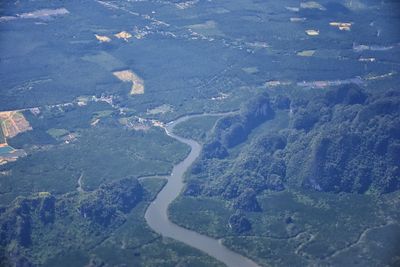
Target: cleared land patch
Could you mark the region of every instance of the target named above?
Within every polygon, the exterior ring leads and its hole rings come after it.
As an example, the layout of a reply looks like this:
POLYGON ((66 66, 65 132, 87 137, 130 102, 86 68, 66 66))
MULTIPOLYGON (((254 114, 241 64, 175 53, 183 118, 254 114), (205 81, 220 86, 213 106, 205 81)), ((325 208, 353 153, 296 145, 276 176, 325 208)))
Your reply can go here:
POLYGON ((164 105, 161 105, 152 109, 149 109, 147 112, 147 114, 153 115, 160 114, 164 114, 169 112, 173 112, 174 110, 172 106, 167 104, 162 104, 164 105))
POLYGON ((303 50, 305 51, 301 51, 296 54, 299 56, 306 57, 310 57, 314 55, 316 51, 314 50, 303 50))
POLYGON ((307 1, 309 2, 304 2, 300 4, 300 8, 305 9, 317 9, 323 11, 324 11, 327 9, 319 3, 314 1, 307 1))
POLYGON ((133 72, 129 70, 122 70, 124 71, 119 71, 113 72, 114 76, 115 76, 119 79, 124 82, 132 82, 132 85, 130 94, 133 95, 140 94, 144 94, 144 81, 137 75, 133 72))
POLYGON ((218 26, 216 22, 212 20, 208 20, 208 21, 199 24, 195 24, 187 26, 185 27, 199 34, 206 36, 223 36, 224 34, 218 28, 218 26))
POLYGON ((319 30, 317 30, 309 29, 311 30, 307 30, 305 31, 307 35, 311 36, 315 36, 319 35, 319 30))
POLYGON ((29 123, 25 118, 21 112, 17 111, 5 111, 0 113, 0 165, 7 164, 5 163, 16 161, 20 157, 27 155, 21 148, 17 150, 7 144, 7 138, 11 138, 16 136, 18 134, 32 129, 29 123))
POLYGON ((339 30, 344 31, 350 31, 351 29, 352 23, 338 22, 330 22, 329 25, 335 27, 337 27, 339 30))
POLYGON ((122 31, 114 35, 116 37, 119 39, 125 39, 123 40, 128 41, 128 39, 132 38, 132 35, 129 33, 125 31, 122 31))
POLYGON ((29 131, 27 130, 32 130, 32 128, 29 123, 25 118, 22 113, 21 113, 17 111, 3 111, 5 112, 0 112, 0 121, 3 134, 5 138, 11 138, 22 132, 29 131))
POLYGON ((111 40, 109 37, 95 34, 96 39, 100 42, 102 43, 103 42, 110 42, 111 40))
POLYGON ((248 74, 254 74, 259 72, 259 69, 256 67, 246 67, 242 68, 243 71, 248 74))

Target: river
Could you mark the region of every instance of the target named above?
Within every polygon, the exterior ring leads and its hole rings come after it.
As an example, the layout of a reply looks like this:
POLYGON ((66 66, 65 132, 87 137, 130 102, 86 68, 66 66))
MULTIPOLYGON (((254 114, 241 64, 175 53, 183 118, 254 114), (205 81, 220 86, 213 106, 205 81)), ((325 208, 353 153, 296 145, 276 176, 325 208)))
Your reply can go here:
POLYGON ((180 193, 184 186, 183 176, 186 171, 192 164, 200 154, 202 147, 199 143, 193 140, 184 138, 174 134, 173 129, 176 125, 193 117, 208 116, 215 115, 213 116, 226 115, 224 114, 200 114, 185 116, 167 124, 165 128, 166 133, 171 137, 181 142, 190 146, 191 150, 187 157, 182 161, 174 166, 171 175, 168 179, 168 182, 158 194, 154 201, 150 204, 145 214, 145 218, 149 226, 156 232, 162 235, 179 241, 204 252, 230 267, 253 267, 258 266, 255 262, 241 255, 230 250, 223 245, 221 241, 198 233, 179 226, 170 221, 168 217, 168 207, 180 193))

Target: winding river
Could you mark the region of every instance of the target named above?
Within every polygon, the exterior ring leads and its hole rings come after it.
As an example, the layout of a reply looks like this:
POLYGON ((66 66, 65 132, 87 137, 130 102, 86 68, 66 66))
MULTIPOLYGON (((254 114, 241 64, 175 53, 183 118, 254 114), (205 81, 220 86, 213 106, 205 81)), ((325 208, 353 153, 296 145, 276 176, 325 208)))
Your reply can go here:
POLYGON ((190 246, 198 249, 204 252, 230 267, 252 267, 258 266, 255 262, 245 257, 226 248, 221 241, 198 233, 179 226, 170 221, 168 217, 168 208, 171 203, 180 193, 184 186, 183 178, 184 174, 200 154, 202 148, 200 144, 193 140, 184 138, 174 134, 173 129, 176 125, 193 117, 208 116, 218 116, 226 114, 202 114, 196 115, 185 116, 167 124, 165 128, 166 133, 173 138, 181 142, 190 146, 191 150, 187 157, 182 161, 174 166, 171 175, 168 179, 167 183, 147 209, 145 214, 145 218, 149 226, 156 232, 162 235, 182 242, 190 246))

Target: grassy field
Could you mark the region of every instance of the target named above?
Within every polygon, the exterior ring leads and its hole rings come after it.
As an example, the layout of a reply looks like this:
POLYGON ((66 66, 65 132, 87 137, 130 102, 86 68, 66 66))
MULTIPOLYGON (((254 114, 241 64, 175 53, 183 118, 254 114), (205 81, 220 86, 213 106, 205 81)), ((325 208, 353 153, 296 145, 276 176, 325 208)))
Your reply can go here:
POLYGON ((180 136, 187 138, 193 139, 200 142, 204 143, 206 140, 208 135, 212 129, 219 117, 217 116, 206 116, 204 117, 192 118, 188 120, 177 125, 174 129, 174 133, 180 136))

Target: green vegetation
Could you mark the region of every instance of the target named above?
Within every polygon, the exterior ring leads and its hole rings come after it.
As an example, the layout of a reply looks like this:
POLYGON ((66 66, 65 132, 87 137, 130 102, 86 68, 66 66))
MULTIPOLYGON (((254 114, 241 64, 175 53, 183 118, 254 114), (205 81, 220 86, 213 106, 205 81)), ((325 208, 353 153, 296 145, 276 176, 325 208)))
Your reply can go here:
POLYGON ((372 262, 378 265, 392 261, 399 252, 387 250, 385 255, 352 254, 352 258, 348 258, 348 250, 357 249, 357 250, 368 249, 366 243, 373 244, 378 241, 390 244, 397 244, 386 237, 369 236, 363 237, 364 233, 368 233, 375 229, 379 230, 386 228, 387 215, 393 211, 382 207, 388 206, 387 202, 377 204, 375 197, 363 195, 344 195, 338 196, 333 194, 319 193, 313 193, 305 191, 293 192, 266 193, 259 197, 263 213, 251 213, 247 215, 252 224, 252 231, 243 236, 229 237, 225 241, 227 245, 237 250, 242 251, 263 263, 291 265, 298 261, 305 265, 318 262, 322 265, 336 265, 339 261, 343 264, 355 261, 362 265, 368 265, 372 262), (376 214, 383 208, 385 214, 371 217, 371 214, 376 214), (365 238, 370 240, 365 243, 365 238), (353 208, 357 206, 357 212, 353 208))
POLYGON ((52 128, 48 130, 47 129, 47 133, 52 137, 55 139, 59 139, 64 136, 68 134, 69 132, 67 130, 63 129, 52 128))
POLYGON ((189 229, 194 229, 198 232, 219 238, 225 235, 228 230, 228 220, 231 212, 227 207, 228 203, 215 199, 200 197, 196 198, 190 197, 179 198, 171 205, 169 210, 172 220, 189 229), (192 220, 194 216, 196 219, 192 220))
POLYGON ((174 133, 175 133, 180 136, 187 138, 193 139, 200 142, 205 142, 207 139, 207 135, 213 127, 218 119, 218 116, 204 116, 206 117, 201 117, 188 119, 188 120, 177 125, 174 129, 174 133))
POLYGON ((113 114, 115 112, 112 110, 100 110, 102 111, 98 111, 93 114, 94 115, 93 117, 97 119, 104 118, 109 116, 113 114))
MULTIPOLYGON (((201 156, 187 173, 185 190, 170 209, 173 220, 183 226, 224 240, 225 244, 264 265, 283 266, 399 266, 400 119, 400 108, 399 5, 393 1, 258 1, 254 0, 228 1, 69 1, 2 1, 0 13, 0 110, 23 110, 33 129, 7 140, 23 157, 0 166, 0 265, 87 266, 218 266, 214 260, 180 243, 161 238, 147 227, 143 217, 147 205, 165 183, 163 179, 139 177, 169 174, 173 165, 187 155, 188 147, 168 137, 162 129, 150 126, 150 121, 137 125, 143 119, 154 119, 167 122, 188 114, 226 112, 240 109, 240 113, 222 118, 206 117, 192 119, 176 127, 176 133, 204 144, 201 156), (143 95, 129 95, 131 84, 120 82, 112 72, 130 69, 144 80, 146 90, 143 95), (34 18, 37 10, 68 9, 65 15, 34 18), (348 32, 328 24, 333 21, 352 22, 348 32), (113 35, 126 30, 133 37, 126 41, 113 35), (106 36, 111 42, 99 42, 94 35, 106 36), (311 29, 318 31, 319 36, 309 36, 304 32, 311 29)), ((5 140, 0 128, 0 142, 5 140)))
MULTIPOLYGON (((345 86, 331 89, 324 92, 309 92, 301 96, 293 94, 279 95, 269 98, 264 94, 258 97, 268 100, 274 110, 273 117, 253 124, 255 116, 239 115, 222 118, 217 122, 214 134, 207 139, 202 155, 192 167, 186 178, 187 184, 184 194, 170 208, 173 221, 187 228, 223 239, 226 245, 266 265, 307 265, 315 263, 324 265, 353 263, 361 266, 373 262, 377 265, 394 263, 399 252, 393 248, 386 250, 383 255, 351 254, 358 250, 372 251, 374 246, 381 241, 396 244, 391 237, 372 233, 389 229, 395 234, 399 227, 390 216, 400 216, 396 208, 400 203, 397 197, 400 183, 398 171, 400 163, 396 148, 400 139, 398 118, 400 99, 397 93, 391 92, 384 94, 368 93, 356 86, 345 86), (238 123, 242 124, 240 131, 233 131, 238 123), (244 118, 249 118, 250 122, 243 123, 244 118)), ((254 112, 265 105, 265 101, 250 100, 254 112)), ((249 114, 248 104, 242 107, 240 114, 249 114)))
POLYGON ((251 228, 244 231, 239 231, 232 224, 232 218, 238 211, 225 201, 206 197, 181 197, 170 209, 173 220, 183 226, 218 238, 222 238, 227 246, 254 259, 263 265, 307 265, 318 262, 322 265, 343 264, 356 261, 361 265, 369 265, 372 261, 378 265, 386 263, 392 266, 398 252, 394 238, 398 235, 398 225, 393 221, 385 226, 392 213, 398 215, 395 205, 399 205, 398 193, 389 196, 395 203, 389 200, 377 201, 377 196, 344 194, 339 196, 335 194, 305 191, 292 191, 274 192, 270 191, 257 196, 263 212, 241 212, 251 224, 251 228), (373 251, 373 247, 380 242, 390 245, 391 249, 381 249, 386 253, 379 255, 373 251), (380 232, 374 236, 370 234, 376 231, 389 231, 388 237, 380 232), (365 237, 358 241, 362 233, 366 233, 365 237), (364 248, 373 253, 361 252, 364 248))
POLYGON ((140 178, 140 182, 143 187, 144 188, 146 193, 152 193, 146 197, 148 197, 148 199, 154 199, 159 191, 166 184, 167 180, 164 178, 159 178, 151 177, 153 178, 148 177, 150 178, 140 178))
POLYGON ((104 118, 95 126, 90 126, 91 116, 97 116, 98 110, 103 108, 103 104, 94 103, 81 108, 77 107, 70 107, 62 112, 58 110, 56 114, 50 111, 46 111, 39 117, 29 117, 35 130, 19 135, 9 141, 15 148, 23 148, 29 152, 29 156, 0 167, 2 171, 10 172, 10 174, 3 177, 0 182, 1 191, 0 198, 2 204, 6 204, 18 195, 28 195, 34 192, 46 191, 56 194, 62 194, 76 190, 78 186, 78 179, 82 174, 82 186, 84 190, 94 190, 103 183, 133 175, 137 177, 145 175, 168 174, 172 168, 173 164, 184 158, 188 151, 186 146, 165 135, 164 130, 157 128, 152 128, 145 132, 125 129, 118 122, 118 117, 111 114, 104 118), (62 124, 67 130, 55 128, 62 124), (42 145, 42 149, 37 149, 37 145, 42 145), (169 151, 175 151, 172 155, 169 151), (57 140, 50 137, 55 136, 57 140))
POLYGON ((0 143, 5 143, 6 139, 5 141, 5 137, 2 129, 2 123, 3 123, 0 119, 0 143))
POLYGON ((163 240, 156 234, 149 229, 143 217, 147 205, 164 184, 161 179, 143 180, 140 184, 136 179, 130 178, 103 185, 98 189, 89 193, 70 193, 65 195, 55 196, 47 192, 43 192, 31 197, 17 199, 0 215, 1 235, 1 244, 5 249, 2 253, 3 258, 2 262, 11 261, 16 261, 47 266, 68 266, 72 263, 76 266, 85 266, 89 264, 115 266, 124 264, 138 266, 156 266, 160 264, 167 266, 174 266, 179 263, 188 266, 220 266, 213 259, 185 246, 169 240, 163 240))
MULTIPOLYGON (((236 199, 249 188, 259 193, 267 189, 279 191, 288 186, 311 188, 318 191, 363 193, 368 191, 383 193, 396 191, 400 186, 398 153, 397 148, 399 140, 398 118, 400 98, 392 93, 388 96, 368 95, 358 87, 348 86, 338 88, 313 96, 296 97, 290 104, 292 114, 288 123, 280 123, 286 116, 275 116, 275 112, 271 110, 268 98, 265 94, 258 98, 264 100, 253 100, 243 107, 240 115, 231 116, 220 119, 216 124, 215 133, 205 144, 201 158, 191 167, 193 176, 189 181, 188 187, 191 195, 202 194, 212 196, 221 196, 227 199, 236 199), (245 141, 253 129, 272 117, 274 118, 254 132, 251 139, 238 150, 234 148, 245 141), (267 114, 262 121, 252 114, 263 114, 261 111, 267 114), (205 169, 211 175, 206 183, 203 174, 205 169), (199 192, 193 189, 197 187, 199 192)), ((273 105, 280 114, 287 112, 288 105, 280 107, 276 102, 282 98, 276 97, 273 105)))

